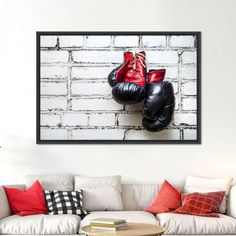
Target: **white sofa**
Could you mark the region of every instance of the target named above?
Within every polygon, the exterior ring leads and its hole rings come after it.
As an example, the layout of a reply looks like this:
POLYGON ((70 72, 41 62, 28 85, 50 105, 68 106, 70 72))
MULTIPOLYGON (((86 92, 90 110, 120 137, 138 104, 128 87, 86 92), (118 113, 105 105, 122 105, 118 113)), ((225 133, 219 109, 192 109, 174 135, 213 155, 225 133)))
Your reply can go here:
MULTIPOLYGON (((89 219, 101 217, 125 218, 127 222, 138 222, 155 224, 159 224, 167 228, 165 235, 236 235, 236 186, 231 187, 230 196, 229 194, 227 215, 220 214, 220 218, 204 217, 169 213, 165 213, 154 215, 143 211, 155 197, 158 192, 159 186, 158 184, 122 184, 122 193, 123 211, 92 211, 83 219, 76 215, 35 215, 22 217, 17 215, 11 215, 11 212, 5 192, 2 186, 0 186, 0 235, 7 235, 11 234, 20 235, 37 235, 41 234, 54 235, 78 235, 80 227, 88 224, 89 219)), ((70 190, 74 190, 74 177, 69 175, 67 176, 55 176, 55 178, 48 178, 45 176, 41 183, 45 189, 70 190)), ((22 185, 17 185, 13 187, 24 188, 26 187, 22 185)))

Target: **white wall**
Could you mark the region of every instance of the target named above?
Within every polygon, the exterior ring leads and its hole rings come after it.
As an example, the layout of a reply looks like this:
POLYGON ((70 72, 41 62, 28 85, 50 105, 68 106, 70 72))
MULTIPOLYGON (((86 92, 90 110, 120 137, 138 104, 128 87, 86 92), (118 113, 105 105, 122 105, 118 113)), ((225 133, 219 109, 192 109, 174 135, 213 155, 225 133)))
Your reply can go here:
POLYGON ((165 178, 178 183, 183 182, 187 174, 214 176, 236 176, 236 128, 235 123, 236 117, 235 100, 236 72, 235 68, 236 54, 236 17, 235 13, 236 5, 236 0, 194 0, 148 0, 144 1, 138 0, 129 1, 125 0, 116 1, 104 0, 96 1, 74 0, 50 0, 33 0, 1 0, 0 5, 0 96, 0 146, 0 183, 21 183, 25 174, 42 173, 75 173, 85 175, 100 175, 121 174, 125 182, 159 182, 165 178), (36 66, 35 57, 35 31, 87 31, 91 30, 134 31, 195 31, 202 31, 202 145, 35 145, 36 94, 35 71, 36 66))

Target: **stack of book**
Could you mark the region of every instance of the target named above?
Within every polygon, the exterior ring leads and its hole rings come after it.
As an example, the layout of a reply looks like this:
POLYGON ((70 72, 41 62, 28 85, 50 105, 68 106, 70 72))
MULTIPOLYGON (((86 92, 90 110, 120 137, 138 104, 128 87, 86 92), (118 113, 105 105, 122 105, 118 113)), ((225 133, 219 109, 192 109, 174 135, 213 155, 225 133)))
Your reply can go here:
POLYGON ((127 224, 125 220, 123 219, 105 218, 97 218, 90 220, 91 229, 94 230, 99 230, 116 231, 126 229, 127 229, 127 224))

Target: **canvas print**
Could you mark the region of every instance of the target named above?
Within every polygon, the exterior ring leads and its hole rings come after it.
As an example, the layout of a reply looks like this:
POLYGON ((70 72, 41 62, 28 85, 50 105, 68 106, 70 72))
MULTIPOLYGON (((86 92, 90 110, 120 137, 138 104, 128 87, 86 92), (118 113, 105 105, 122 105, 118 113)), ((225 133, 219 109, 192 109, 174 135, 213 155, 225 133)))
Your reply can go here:
POLYGON ((179 143, 194 143, 199 144, 201 140, 200 91, 200 49, 201 43, 200 32, 37 32, 37 143, 179 143))

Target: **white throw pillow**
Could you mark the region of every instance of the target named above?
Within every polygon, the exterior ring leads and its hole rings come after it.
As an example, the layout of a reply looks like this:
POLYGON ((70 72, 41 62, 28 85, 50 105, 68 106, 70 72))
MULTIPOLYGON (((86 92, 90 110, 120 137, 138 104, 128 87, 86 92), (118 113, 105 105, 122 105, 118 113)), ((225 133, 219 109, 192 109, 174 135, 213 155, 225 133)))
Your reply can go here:
POLYGON ((86 210, 91 211, 117 210, 121 210, 123 209, 122 205, 121 190, 121 176, 96 177, 91 177, 75 176, 75 191, 78 190, 83 190, 83 206, 86 210))
POLYGON ((191 176, 187 176, 186 181, 184 188, 184 193, 189 193, 198 192, 203 193, 221 191, 225 191, 225 195, 221 204, 219 211, 221 213, 225 213, 226 211, 227 203, 227 199, 233 179, 232 177, 224 178, 219 178, 201 177, 191 176))

